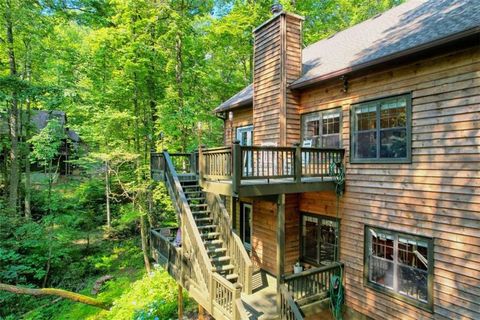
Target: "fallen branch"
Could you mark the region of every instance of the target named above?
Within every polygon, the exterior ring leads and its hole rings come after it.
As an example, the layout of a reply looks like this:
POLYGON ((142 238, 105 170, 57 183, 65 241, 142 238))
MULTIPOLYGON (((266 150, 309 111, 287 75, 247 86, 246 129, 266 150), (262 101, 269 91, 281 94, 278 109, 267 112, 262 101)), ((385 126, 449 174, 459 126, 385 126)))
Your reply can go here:
POLYGON ((0 290, 6 291, 17 294, 25 294, 29 295, 38 296, 49 295, 56 296, 77 302, 97 307, 102 309, 109 310, 111 305, 85 295, 80 294, 65 290, 52 288, 45 288, 37 289, 21 287, 0 283, 0 290))
POLYGON ((90 294, 97 295, 101 288, 104 283, 108 281, 113 279, 113 276, 109 275, 105 275, 96 280, 90 294))

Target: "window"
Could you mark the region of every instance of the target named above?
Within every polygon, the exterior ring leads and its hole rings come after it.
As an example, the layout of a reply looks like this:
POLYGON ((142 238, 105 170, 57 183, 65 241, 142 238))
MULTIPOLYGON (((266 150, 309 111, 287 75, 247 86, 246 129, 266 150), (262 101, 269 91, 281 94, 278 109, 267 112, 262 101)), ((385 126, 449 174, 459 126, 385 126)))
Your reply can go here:
POLYGON ((338 222, 336 219, 303 213, 302 216, 301 238, 302 244, 302 248, 301 252, 303 261, 318 265, 327 265, 337 260, 338 254, 338 222), (337 243, 335 241, 337 237, 337 243))
POLYGON ((366 244, 365 248, 366 264, 365 273, 368 285, 377 289, 385 290, 396 295, 404 300, 411 302, 417 305, 431 308, 433 301, 432 297, 433 271, 433 242, 431 238, 420 237, 371 227, 366 227, 366 244))
POLYGON ((307 114, 302 116, 302 126, 303 146, 308 147, 338 148, 340 147, 341 123, 341 107, 333 110, 318 112, 307 114))
POLYGON ((240 224, 240 238, 241 238, 243 242, 245 247, 249 250, 251 249, 251 243, 252 221, 252 205, 247 203, 241 203, 240 224))
POLYGON ((368 162, 372 161, 395 162, 409 162, 411 157, 411 140, 410 136, 411 132, 411 113, 410 94, 400 96, 377 100, 352 106, 352 162, 368 162))

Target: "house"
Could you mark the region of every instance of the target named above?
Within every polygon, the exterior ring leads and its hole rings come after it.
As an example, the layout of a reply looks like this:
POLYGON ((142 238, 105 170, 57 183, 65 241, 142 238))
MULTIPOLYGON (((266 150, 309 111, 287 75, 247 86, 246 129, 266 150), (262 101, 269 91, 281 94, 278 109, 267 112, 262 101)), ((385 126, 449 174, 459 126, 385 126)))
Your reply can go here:
MULTIPOLYGON (((59 169, 61 174, 69 174, 71 171, 71 164, 67 161, 79 151, 82 143, 81 139, 77 132, 68 128, 67 121, 67 116, 65 112, 57 110, 31 110, 30 127, 31 134, 36 134, 46 127, 48 122, 53 119, 56 119, 64 130, 65 137, 62 144, 58 159, 60 163, 59 169)), ((8 135, 9 127, 6 117, 0 117, 0 135, 8 135)), ((24 126, 18 129, 20 130, 22 139, 26 138, 27 128, 24 126)), ((24 110, 21 114, 21 122, 22 124, 26 123, 27 115, 24 110)), ((2 159, 4 155, 0 155, 0 159, 2 159)), ((7 148, 3 151, 6 152, 7 148)))
POLYGON ((281 318, 286 319, 322 319, 329 302, 337 302, 341 295, 331 282, 335 274, 343 282, 345 318, 402 319, 480 319, 480 1, 423 1, 411 0, 386 12, 302 49, 302 16, 275 10, 273 17, 254 30, 254 82, 214 110, 225 122, 225 146, 189 154, 152 153, 152 177, 165 181, 181 219, 180 230, 152 230, 152 253, 203 308, 217 319, 281 318), (297 260, 304 270, 293 274, 297 260), (340 183, 344 167, 344 190, 340 183))

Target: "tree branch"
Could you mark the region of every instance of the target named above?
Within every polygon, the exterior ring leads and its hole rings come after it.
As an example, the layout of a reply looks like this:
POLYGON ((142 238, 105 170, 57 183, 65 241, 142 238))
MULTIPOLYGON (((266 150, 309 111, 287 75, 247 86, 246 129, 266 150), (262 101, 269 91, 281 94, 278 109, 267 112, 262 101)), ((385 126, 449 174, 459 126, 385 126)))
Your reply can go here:
POLYGON ((20 287, 6 284, 0 282, 0 290, 6 291, 17 294, 24 294, 36 296, 51 295, 56 296, 67 299, 72 301, 81 303, 97 307, 108 311, 111 305, 93 298, 80 294, 65 290, 53 288, 45 288, 37 289, 20 287))

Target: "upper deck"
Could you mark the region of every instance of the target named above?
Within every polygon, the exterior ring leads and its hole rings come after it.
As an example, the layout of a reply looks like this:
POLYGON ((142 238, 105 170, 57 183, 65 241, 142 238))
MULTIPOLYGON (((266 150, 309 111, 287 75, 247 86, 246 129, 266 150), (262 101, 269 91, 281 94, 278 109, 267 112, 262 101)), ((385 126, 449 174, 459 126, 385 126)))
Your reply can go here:
MULTIPOLYGON (((241 197, 260 196, 328 190, 335 190, 334 175, 337 170, 336 163, 342 162, 344 157, 344 149, 307 148, 299 146, 289 147, 255 146, 242 146, 235 142, 232 146, 208 149, 201 149, 197 152, 170 154, 175 163, 176 169, 179 174, 199 176, 200 185, 205 191, 228 196, 241 197)), ((163 171, 163 155, 159 153, 152 153, 151 163, 152 177, 158 181, 163 171)))

